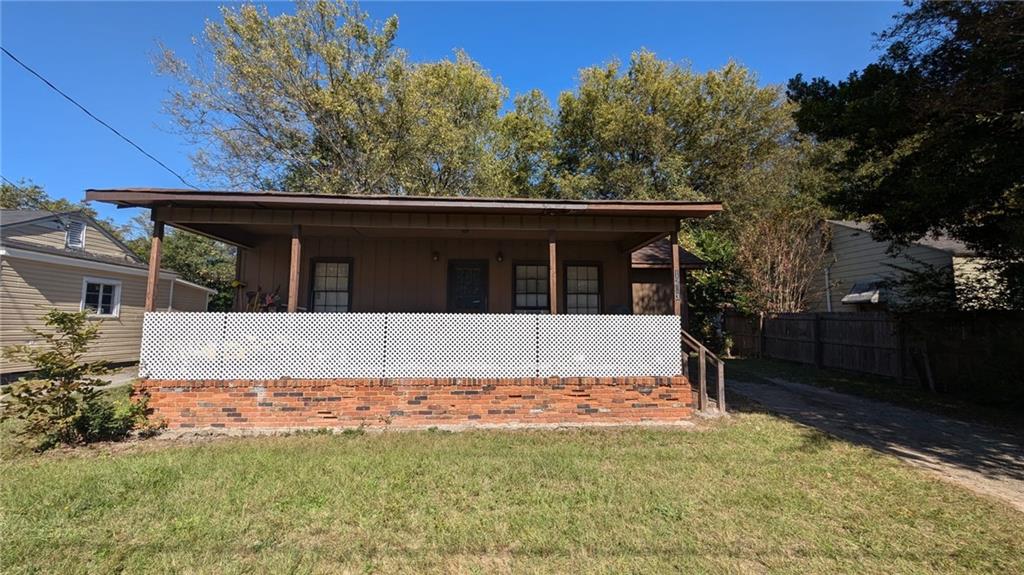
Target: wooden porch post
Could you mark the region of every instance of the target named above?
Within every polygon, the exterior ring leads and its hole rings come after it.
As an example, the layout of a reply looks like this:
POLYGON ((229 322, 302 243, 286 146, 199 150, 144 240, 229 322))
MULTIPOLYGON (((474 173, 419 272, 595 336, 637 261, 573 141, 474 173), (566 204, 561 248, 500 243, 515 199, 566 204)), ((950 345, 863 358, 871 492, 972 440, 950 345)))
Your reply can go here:
POLYGON ((292 225, 291 246, 289 281, 289 287, 287 305, 287 312, 292 313, 297 312, 298 302, 299 280, 301 253, 301 229, 299 224, 292 225))
POLYGON ((679 226, 677 222, 675 229, 670 236, 671 248, 671 259, 673 283, 673 313, 678 316, 683 316, 682 282, 680 266, 680 249, 678 241, 679 237, 679 226))
POLYGON ((686 270, 680 270, 680 294, 681 300, 682 322, 683 329, 689 332, 690 330, 690 312, 688 303, 686 270))
POLYGON ((162 241, 164 236, 164 222, 153 219, 153 225, 147 281, 146 295, 145 300, 145 312, 153 312, 156 308, 156 296, 158 288, 161 260, 162 241))
POLYGON ((549 299, 550 313, 553 315, 557 314, 558 288, 557 242, 555 230, 549 230, 548 236, 549 250, 549 299))

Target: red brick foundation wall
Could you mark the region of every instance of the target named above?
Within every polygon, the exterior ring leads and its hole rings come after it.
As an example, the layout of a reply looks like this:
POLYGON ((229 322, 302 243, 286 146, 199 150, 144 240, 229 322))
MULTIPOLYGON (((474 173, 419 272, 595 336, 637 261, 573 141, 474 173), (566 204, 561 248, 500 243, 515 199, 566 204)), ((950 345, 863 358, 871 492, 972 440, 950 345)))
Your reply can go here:
POLYGON ((280 429, 371 426, 376 427, 428 427, 432 426, 517 423, 556 424, 670 422, 690 418, 693 410, 691 389, 687 377, 468 379, 380 379, 187 381, 143 380, 135 385, 134 394, 148 396, 152 416, 164 420, 170 429, 280 429))

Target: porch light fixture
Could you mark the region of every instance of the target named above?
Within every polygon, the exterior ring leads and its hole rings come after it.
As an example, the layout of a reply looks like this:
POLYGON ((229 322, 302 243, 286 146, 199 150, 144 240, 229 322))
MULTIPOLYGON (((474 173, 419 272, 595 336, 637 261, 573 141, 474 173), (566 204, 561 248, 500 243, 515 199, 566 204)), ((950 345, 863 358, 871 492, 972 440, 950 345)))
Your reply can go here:
POLYGON ((431 254, 431 259, 436 262, 439 261, 440 257, 439 253, 437 251, 433 251, 431 254))
POLYGON ((503 262, 504 258, 503 252, 499 250, 496 255, 496 261, 500 263, 501 262, 503 262))

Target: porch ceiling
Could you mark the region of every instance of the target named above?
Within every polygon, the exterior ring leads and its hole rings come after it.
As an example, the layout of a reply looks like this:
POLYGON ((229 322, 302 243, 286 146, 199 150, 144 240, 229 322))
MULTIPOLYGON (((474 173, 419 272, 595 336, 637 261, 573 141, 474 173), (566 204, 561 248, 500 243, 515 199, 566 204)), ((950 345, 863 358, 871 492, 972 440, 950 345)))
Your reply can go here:
MULTIPOLYGON (((491 229, 384 228, 336 227, 303 225, 302 237, 392 238, 454 238, 477 239, 543 240, 549 238, 546 230, 491 229)), ((210 224, 183 222, 167 220, 170 225, 235 245, 251 248, 267 237, 290 237, 291 225, 269 224, 210 224)), ((624 250, 644 245, 651 241, 665 237, 666 229, 650 232, 608 231, 598 234, 593 231, 571 230, 558 231, 558 239, 564 241, 578 241, 595 240, 619 242, 624 250)))

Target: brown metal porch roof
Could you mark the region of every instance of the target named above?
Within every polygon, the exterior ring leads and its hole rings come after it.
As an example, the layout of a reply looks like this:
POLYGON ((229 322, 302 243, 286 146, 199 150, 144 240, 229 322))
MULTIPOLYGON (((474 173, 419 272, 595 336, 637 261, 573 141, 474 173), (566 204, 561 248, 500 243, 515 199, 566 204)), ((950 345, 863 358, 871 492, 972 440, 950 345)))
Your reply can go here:
POLYGON ((298 194, 275 191, 200 191, 184 189, 126 188, 122 189, 86 189, 86 200, 104 202, 123 207, 151 208, 161 206, 190 207, 237 207, 317 210, 322 209, 385 212, 433 212, 479 214, 641 216, 692 218, 704 218, 722 210, 719 202, 667 201, 573 200, 466 197, 298 194))

